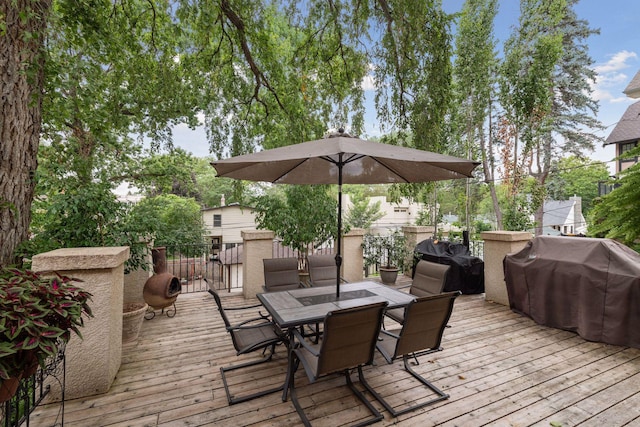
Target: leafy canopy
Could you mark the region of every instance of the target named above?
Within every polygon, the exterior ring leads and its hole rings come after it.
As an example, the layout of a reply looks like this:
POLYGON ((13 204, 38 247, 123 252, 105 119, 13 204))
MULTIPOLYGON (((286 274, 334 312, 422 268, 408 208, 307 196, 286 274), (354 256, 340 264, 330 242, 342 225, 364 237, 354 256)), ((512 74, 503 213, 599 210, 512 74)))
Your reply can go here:
POLYGON ((282 238, 283 244, 306 254, 310 245, 317 247, 337 237, 337 201, 330 192, 330 186, 324 185, 282 185, 274 187, 270 193, 256 198, 253 205, 256 213, 256 222, 259 228, 273 231, 277 237, 282 238))

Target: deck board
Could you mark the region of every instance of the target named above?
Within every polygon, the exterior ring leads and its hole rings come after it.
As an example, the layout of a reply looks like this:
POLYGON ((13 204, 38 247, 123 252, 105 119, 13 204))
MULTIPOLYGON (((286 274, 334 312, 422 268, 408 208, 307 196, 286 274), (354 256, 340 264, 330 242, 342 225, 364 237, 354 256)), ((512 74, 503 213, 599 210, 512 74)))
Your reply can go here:
MULTIPOLYGON (((462 295, 457 301, 443 341, 443 351, 421 357, 415 369, 451 396, 449 400, 394 418, 376 401, 369 397, 386 418, 376 425, 427 426, 477 426, 488 425, 509 426, 548 425, 556 421, 563 426, 640 425, 640 350, 586 341, 573 333, 545 327, 500 305, 485 300, 483 295, 462 295)), ((267 426, 298 426, 300 422, 291 401, 282 402, 279 393, 233 406, 228 406, 219 368, 259 356, 237 357, 211 296, 206 293, 180 295, 177 301, 177 314, 173 319, 162 316, 144 322, 138 343, 124 347, 121 367, 109 393, 65 402, 65 422, 66 426, 267 426)), ((351 394, 341 377, 328 377, 310 385, 301 369, 296 376, 296 387, 301 402, 315 426, 347 425, 369 415, 351 394)), ((402 368, 401 361, 389 365, 377 354, 374 366, 364 368, 365 376, 372 386, 393 404, 419 401, 429 396, 402 368)), ((271 387, 283 381, 286 364, 286 349, 279 346, 272 361, 252 369, 228 373, 233 394, 241 394, 259 387, 271 387)), ((30 419, 30 426, 51 426, 55 419, 60 405, 39 406, 30 419)), ((248 303, 239 295, 223 295, 223 303, 231 307, 248 303)), ((230 312, 231 322, 246 318, 238 312, 230 312)), ((393 322, 387 321, 387 328, 393 328, 393 322)))

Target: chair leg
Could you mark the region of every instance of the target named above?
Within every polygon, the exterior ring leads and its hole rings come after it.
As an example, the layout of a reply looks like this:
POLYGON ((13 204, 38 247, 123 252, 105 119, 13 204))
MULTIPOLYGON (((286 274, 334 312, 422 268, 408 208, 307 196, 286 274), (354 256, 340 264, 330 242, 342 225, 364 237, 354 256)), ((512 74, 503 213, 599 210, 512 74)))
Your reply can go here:
POLYGON ((305 427, 310 427, 311 424, 306 415, 298 400, 297 395, 295 388, 295 374, 299 365, 299 360, 294 353, 292 361, 293 365, 291 369, 291 374, 289 378, 289 382, 288 387, 290 394, 292 402, 302 422, 305 427))
MULTIPOLYGON (((359 400, 366 406, 373 415, 374 416, 352 426, 353 427, 363 427, 380 421, 384 419, 384 417, 366 398, 361 391, 356 388, 351 379, 349 369, 344 372, 346 379, 346 383, 359 400)), ((302 422, 305 427, 310 427, 311 424, 297 398, 297 392, 295 391, 294 378, 295 371, 296 371, 300 361, 296 361, 289 383, 289 388, 292 402, 302 422)), ((359 365, 358 369, 358 373, 360 381, 366 384, 361 367, 359 365)), ((369 390, 370 388, 368 384, 364 386, 369 390)))
POLYGON ((398 410, 394 409, 387 401, 383 399, 381 395, 374 390, 365 382, 360 380, 367 389, 385 408, 390 413, 395 417, 438 402, 448 399, 449 395, 445 393, 421 376, 410 367, 409 362, 409 356, 403 356, 404 367, 406 371, 436 394, 439 396, 429 401, 398 410))
POLYGON ((243 402, 283 390, 285 385, 284 383, 277 387, 261 391, 240 397, 236 397, 231 394, 227 381, 225 373, 243 368, 260 364, 270 361, 274 353, 275 346, 274 344, 269 354, 261 359, 227 367, 221 367, 220 369, 224 387, 229 405, 231 405, 243 402))
MULTIPOLYGON (((352 381, 350 376, 350 372, 347 370, 345 373, 347 383, 349 387, 356 396, 369 410, 372 413, 373 417, 365 420, 360 423, 356 424, 357 427, 369 425, 381 421, 384 417, 366 398, 363 393, 358 390, 354 385, 352 381)), ((371 388, 366 381, 361 366, 358 366, 358 373, 359 381, 364 385, 367 390, 370 390, 371 388)))

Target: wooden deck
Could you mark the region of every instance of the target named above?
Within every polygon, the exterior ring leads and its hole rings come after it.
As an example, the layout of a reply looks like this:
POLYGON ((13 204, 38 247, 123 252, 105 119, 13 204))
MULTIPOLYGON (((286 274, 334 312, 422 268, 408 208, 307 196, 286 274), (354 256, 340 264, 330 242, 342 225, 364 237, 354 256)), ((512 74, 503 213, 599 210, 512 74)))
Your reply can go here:
MULTIPOLYGON (((432 425, 453 426, 605 426, 640 425, 640 350, 585 341, 574 333, 544 327, 501 306, 484 300, 484 295, 464 295, 458 299, 443 342, 444 351, 423 357, 416 370, 451 395, 449 400, 394 418, 384 410, 385 420, 375 425, 428 426, 432 425)), ((138 343, 125 347, 120 370, 108 394, 66 402, 64 426, 249 426, 298 426, 300 422, 291 401, 283 402, 279 393, 229 407, 218 368, 244 360, 236 356, 212 298, 208 293, 182 294, 177 301, 177 317, 159 317, 145 322, 138 343)), ((302 369, 296 375, 296 388, 312 424, 319 426, 337 426, 355 422, 368 414, 351 395, 342 378, 329 377, 309 385, 302 369)), ((375 366, 365 368, 365 375, 373 387, 394 404, 423 398, 426 392, 401 369, 401 361, 388 366, 378 353, 375 366)), ((273 361, 250 371, 230 372, 231 388, 236 395, 258 387, 271 386, 285 380, 286 348, 279 348, 273 361)), ((58 411, 58 405, 38 408, 31 418, 31 426, 52 426, 58 411)), ((240 295, 223 297, 225 305, 242 305, 246 302, 240 295)), ((368 396, 381 411, 379 403, 368 396)))

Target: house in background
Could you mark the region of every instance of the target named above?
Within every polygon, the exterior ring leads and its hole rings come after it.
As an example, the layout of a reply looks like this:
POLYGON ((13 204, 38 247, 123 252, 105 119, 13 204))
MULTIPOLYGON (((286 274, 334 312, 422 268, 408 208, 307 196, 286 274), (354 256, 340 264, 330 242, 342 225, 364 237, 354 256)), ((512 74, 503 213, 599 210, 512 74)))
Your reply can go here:
POLYGON ((223 196, 220 207, 206 208, 201 210, 202 218, 205 229, 205 238, 211 242, 214 253, 237 246, 238 244, 242 243, 241 230, 256 230, 255 215, 252 207, 242 206, 236 203, 225 205, 223 196))
MULTIPOLYGON (((615 144, 616 152, 616 158, 637 146, 640 139, 640 101, 630 105, 605 141, 605 145, 615 144)), ((640 70, 633 78, 623 92, 630 98, 640 98, 640 70)), ((616 163, 616 174, 632 166, 638 162, 638 158, 624 160, 618 160, 616 163)))
MULTIPOLYGON (((380 210, 383 214, 383 217, 376 221, 371 225, 370 230, 373 234, 386 234, 391 230, 396 230, 406 225, 415 225, 416 220, 420 211, 424 209, 424 204, 415 202, 410 202, 405 198, 401 199, 398 203, 392 203, 388 202, 386 196, 374 196, 369 198, 370 205, 380 202, 380 210)), ((346 208, 345 212, 350 208, 351 204, 349 197, 345 195, 346 202, 344 205, 346 208)))
POLYGON ((544 201, 543 228, 543 234, 562 235, 573 235, 586 234, 587 226, 585 219, 582 212, 582 208, 581 197, 575 196, 563 201, 550 200, 544 201))
MULTIPOLYGON (((616 158, 629 151, 637 146, 640 139, 640 100, 628 107, 622 117, 606 140, 605 145, 615 144, 616 150, 616 158)), ((618 159, 616 162, 616 174, 632 166, 638 162, 637 157, 630 159, 618 159)))
POLYGON ((624 94, 631 98, 640 98, 640 71, 638 71, 628 85, 623 91, 624 94))

